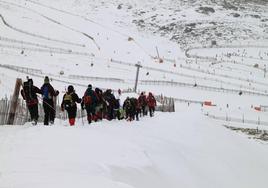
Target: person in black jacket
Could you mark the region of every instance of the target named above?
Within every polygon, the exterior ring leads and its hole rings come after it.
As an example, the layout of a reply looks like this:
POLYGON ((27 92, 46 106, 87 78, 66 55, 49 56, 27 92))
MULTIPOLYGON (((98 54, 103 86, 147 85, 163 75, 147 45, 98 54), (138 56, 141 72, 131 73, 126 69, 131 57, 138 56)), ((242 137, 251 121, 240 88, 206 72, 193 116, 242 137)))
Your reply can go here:
POLYGON ((96 111, 96 106, 98 101, 97 98, 96 92, 93 89, 92 91, 92 86, 93 85, 89 84, 87 90, 86 90, 82 99, 81 108, 83 109, 85 108, 87 112, 87 119, 89 124, 93 121, 91 120, 95 121, 97 120, 96 111))
POLYGON ((49 82, 49 79, 47 75, 44 80, 44 84, 42 85, 41 89, 43 100, 43 106, 45 115, 44 120, 44 125, 49 125, 49 121, 52 124, 54 124, 55 114, 56 110, 54 104, 54 97, 56 97, 59 93, 59 91, 55 91, 53 87, 49 82))
POLYGON ((104 92, 103 97, 107 104, 107 114, 106 116, 108 120, 113 120, 114 118, 114 111, 116 104, 116 99, 114 95, 113 94, 111 89, 108 89, 104 92))
POLYGON ((40 94, 42 94, 41 90, 37 87, 33 85, 33 81, 32 79, 28 79, 27 81, 23 83, 23 89, 21 90, 21 94, 24 100, 26 100, 27 107, 30 113, 31 120, 33 125, 36 125, 39 117, 38 110, 38 102, 37 93, 40 94))
POLYGON ((76 115, 77 111, 77 107, 76 103, 81 103, 82 99, 78 97, 78 96, 75 92, 74 87, 71 85, 69 85, 66 93, 64 94, 63 99, 61 105, 61 110, 64 111, 64 109, 67 111, 70 125, 74 127, 76 115))

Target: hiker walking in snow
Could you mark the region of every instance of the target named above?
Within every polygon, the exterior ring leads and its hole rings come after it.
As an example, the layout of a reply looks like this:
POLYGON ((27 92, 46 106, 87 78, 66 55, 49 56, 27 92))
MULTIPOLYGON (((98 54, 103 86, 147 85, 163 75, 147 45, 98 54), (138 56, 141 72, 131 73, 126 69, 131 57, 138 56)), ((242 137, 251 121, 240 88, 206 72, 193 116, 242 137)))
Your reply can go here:
POLYGON ((112 90, 110 89, 108 89, 104 92, 103 97, 106 102, 107 106, 107 112, 106 116, 108 120, 110 120, 114 119, 114 111, 116 103, 116 101, 115 97, 112 93, 112 90))
POLYGON ((96 120, 102 120, 104 115, 104 110, 106 107, 106 103, 103 98, 103 93, 101 89, 97 88, 95 88, 95 92, 97 97, 97 101, 95 110, 96 120))
POLYGON ((59 91, 55 91, 53 87, 49 82, 49 79, 47 75, 44 80, 44 84, 42 85, 41 89, 43 100, 43 107, 45 115, 44 118, 44 125, 49 125, 49 121, 52 124, 54 124, 55 115, 56 111, 54 104, 54 97, 56 97, 59 93, 59 91))
POLYGON ((84 106, 87 112, 87 118, 89 125, 92 121, 96 121, 97 119, 95 112, 97 103, 97 96, 95 92, 95 91, 92 90, 92 86, 93 85, 89 84, 87 89, 84 94, 81 105, 82 109, 84 109, 84 106))
POLYGON ((31 120, 33 125, 36 125, 39 117, 38 110, 38 101, 37 94, 42 94, 41 90, 37 87, 33 85, 33 81, 32 79, 28 79, 28 81, 24 82, 23 85, 23 89, 21 90, 21 94, 24 100, 26 100, 27 107, 30 113, 31 120))
POLYGON ((68 114, 69 122, 71 126, 74 126, 75 122, 75 120, 77 112, 77 107, 76 103, 81 103, 82 100, 78 96, 75 92, 74 87, 71 85, 69 85, 67 91, 64 95, 63 98, 61 105, 61 109, 62 111, 66 110, 68 114))
POLYGON ((127 97, 125 101, 124 100, 123 108, 125 112, 125 119, 128 121, 130 121, 134 120, 135 116, 135 105, 134 107, 132 100, 131 102, 131 98, 127 97))
POLYGON ((133 97, 131 98, 130 99, 131 103, 133 112, 132 111, 133 116, 132 114, 133 119, 136 118, 136 121, 139 121, 139 115, 141 112, 141 107, 137 98, 133 97))
POLYGON ((156 104, 156 102, 155 98, 151 92, 149 92, 149 96, 148 94, 146 101, 147 99, 147 103, 149 108, 150 117, 152 117, 154 113, 156 104))
POLYGON ((142 113, 143 116, 147 115, 147 108, 146 110, 147 106, 147 103, 146 96, 144 92, 141 92, 140 96, 138 97, 138 101, 140 105, 142 113))

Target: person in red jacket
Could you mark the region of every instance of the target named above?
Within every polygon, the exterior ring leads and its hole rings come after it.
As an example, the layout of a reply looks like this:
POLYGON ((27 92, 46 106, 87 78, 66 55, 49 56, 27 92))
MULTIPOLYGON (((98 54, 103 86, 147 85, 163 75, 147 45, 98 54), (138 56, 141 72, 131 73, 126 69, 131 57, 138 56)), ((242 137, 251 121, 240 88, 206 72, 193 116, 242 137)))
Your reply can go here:
POLYGON ((142 113, 143 116, 147 115, 147 110, 146 109, 147 103, 146 96, 143 91, 142 93, 141 91, 140 97, 139 95, 138 101, 141 107, 142 113))
POLYGON ((64 111, 64 109, 67 111, 70 125, 73 126, 74 126, 75 122, 75 120, 77 112, 77 107, 76 103, 81 103, 82 99, 78 97, 78 96, 75 92, 74 87, 71 85, 69 85, 67 91, 64 95, 63 98, 61 105, 61 110, 64 111))
POLYGON ((156 102, 155 98, 151 92, 149 92, 149 96, 148 94, 146 101, 147 101, 147 104, 149 108, 150 117, 152 117, 154 113, 156 104, 156 102))

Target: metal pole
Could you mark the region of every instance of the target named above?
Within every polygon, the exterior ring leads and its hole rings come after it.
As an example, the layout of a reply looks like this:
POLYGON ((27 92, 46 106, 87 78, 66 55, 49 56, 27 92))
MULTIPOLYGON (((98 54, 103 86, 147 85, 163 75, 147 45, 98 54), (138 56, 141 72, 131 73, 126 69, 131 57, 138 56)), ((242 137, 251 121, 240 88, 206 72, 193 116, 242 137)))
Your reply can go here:
POLYGON ((158 59, 160 59, 160 57, 159 52, 157 47, 156 45, 156 50, 158 59))
POLYGON ((135 84, 134 88, 134 92, 137 92, 137 88, 139 73, 139 69, 142 67, 139 61, 138 63, 134 65, 137 67, 136 76, 135 84))

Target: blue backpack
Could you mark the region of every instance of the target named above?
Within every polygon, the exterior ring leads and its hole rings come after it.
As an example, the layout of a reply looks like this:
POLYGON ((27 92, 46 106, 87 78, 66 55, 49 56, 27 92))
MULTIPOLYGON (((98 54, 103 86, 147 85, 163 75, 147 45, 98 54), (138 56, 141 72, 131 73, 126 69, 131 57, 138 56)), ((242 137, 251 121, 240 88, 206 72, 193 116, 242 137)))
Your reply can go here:
POLYGON ((43 99, 51 99, 51 96, 49 92, 49 86, 44 86, 43 89, 42 93, 43 91, 43 99))

